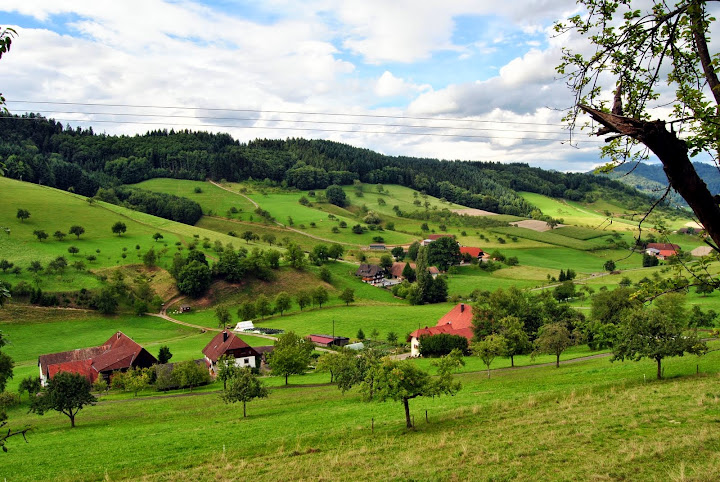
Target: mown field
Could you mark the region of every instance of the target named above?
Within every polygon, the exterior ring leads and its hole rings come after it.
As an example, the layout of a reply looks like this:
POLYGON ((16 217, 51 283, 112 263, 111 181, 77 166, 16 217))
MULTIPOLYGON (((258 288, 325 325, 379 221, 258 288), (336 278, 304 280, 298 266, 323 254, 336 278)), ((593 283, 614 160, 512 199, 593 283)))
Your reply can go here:
MULTIPOLYGON (((717 368, 720 354, 716 350, 705 356, 666 360, 665 381, 653 381, 654 365, 651 361, 611 363, 604 357, 560 366, 494 371, 489 380, 484 372, 459 374, 463 389, 453 397, 413 399, 410 405, 416 428, 405 430, 401 403, 364 402, 356 389, 344 394, 329 384, 270 389, 269 398, 248 403, 248 418, 242 419, 240 406, 225 405, 215 391, 169 397, 113 397, 79 413, 75 430, 70 428, 67 418, 54 412, 39 418, 23 406, 9 411, 13 425, 33 425, 28 445, 14 439, 0 469, 0 476, 13 480, 181 479, 208 480, 243 478, 246 473, 259 480, 358 479, 374 474, 383 479, 404 480, 412 479, 567 480, 581 479, 710 480, 720 477, 717 434, 713 427, 720 414, 717 368), (77 447, 93 447, 90 455, 77 447)), ((291 377, 291 383, 324 383, 326 374, 291 377)))

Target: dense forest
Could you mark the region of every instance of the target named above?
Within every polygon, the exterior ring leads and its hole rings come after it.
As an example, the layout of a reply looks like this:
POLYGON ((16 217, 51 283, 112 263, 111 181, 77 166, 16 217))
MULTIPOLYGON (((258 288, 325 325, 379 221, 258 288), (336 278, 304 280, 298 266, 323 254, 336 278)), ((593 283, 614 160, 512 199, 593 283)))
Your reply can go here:
POLYGON ((188 131, 158 130, 135 136, 114 136, 94 133, 92 129, 73 128, 35 114, 0 116, 0 162, 5 163, 6 176, 72 191, 87 196, 94 196, 100 188, 108 188, 158 177, 239 181, 251 179, 262 180, 300 189, 322 189, 332 184, 348 185, 356 179, 369 183, 400 184, 455 203, 499 213, 530 216, 535 208, 518 195, 516 191, 527 191, 565 199, 591 202, 600 194, 636 205, 645 201, 633 188, 611 179, 584 174, 549 171, 518 163, 467 162, 384 155, 369 150, 331 141, 290 138, 286 140, 258 140, 242 144, 227 134, 188 131))

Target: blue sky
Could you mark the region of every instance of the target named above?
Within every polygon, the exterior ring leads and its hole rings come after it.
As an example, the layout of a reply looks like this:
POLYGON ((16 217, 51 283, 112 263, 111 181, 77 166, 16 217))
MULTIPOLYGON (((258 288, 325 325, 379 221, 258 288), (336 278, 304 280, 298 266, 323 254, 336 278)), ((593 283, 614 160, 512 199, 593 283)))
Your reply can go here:
POLYGON ((587 170, 598 164, 598 141, 580 133, 576 147, 570 146, 561 118, 573 97, 554 72, 562 46, 573 40, 553 38, 550 28, 554 21, 576 12, 574 1, 544 0, 518 2, 408 0, 200 1, 128 0, 121 2, 89 0, 4 0, 0 5, 2 24, 19 30, 10 54, 2 58, 2 91, 12 112, 35 111, 74 125, 92 125, 96 133, 133 134, 162 126, 226 131, 244 142, 259 137, 299 136, 330 139, 391 154, 453 159, 519 162, 559 170, 587 170), (251 130, 248 123, 227 118, 256 117, 251 130))

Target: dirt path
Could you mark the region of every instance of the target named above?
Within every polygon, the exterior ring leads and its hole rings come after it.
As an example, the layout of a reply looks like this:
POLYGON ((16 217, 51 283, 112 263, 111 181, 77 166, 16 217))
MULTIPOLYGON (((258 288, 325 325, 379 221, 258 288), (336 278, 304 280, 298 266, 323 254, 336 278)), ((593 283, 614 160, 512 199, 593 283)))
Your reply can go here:
POLYGON ((214 181, 210 180, 209 182, 219 188, 227 191, 234 194, 239 195, 243 197, 250 202, 257 208, 259 207, 259 204, 246 195, 239 192, 237 192, 225 187, 214 181))

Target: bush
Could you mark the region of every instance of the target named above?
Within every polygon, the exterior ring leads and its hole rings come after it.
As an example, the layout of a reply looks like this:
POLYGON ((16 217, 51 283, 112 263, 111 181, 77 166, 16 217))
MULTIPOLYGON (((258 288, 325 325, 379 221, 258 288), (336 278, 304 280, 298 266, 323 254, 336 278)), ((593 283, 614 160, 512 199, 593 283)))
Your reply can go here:
POLYGON ((432 336, 424 335, 420 337, 420 352, 423 357, 435 357, 447 355, 454 349, 459 349, 464 353, 468 353, 468 340, 462 336, 442 333, 432 336))
POLYGON ((13 407, 20 405, 21 401, 19 394, 11 392, 0 392, 0 412, 13 407))

